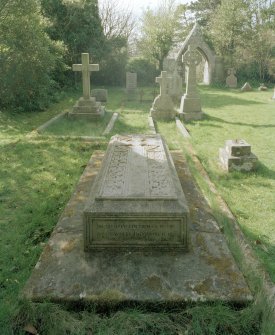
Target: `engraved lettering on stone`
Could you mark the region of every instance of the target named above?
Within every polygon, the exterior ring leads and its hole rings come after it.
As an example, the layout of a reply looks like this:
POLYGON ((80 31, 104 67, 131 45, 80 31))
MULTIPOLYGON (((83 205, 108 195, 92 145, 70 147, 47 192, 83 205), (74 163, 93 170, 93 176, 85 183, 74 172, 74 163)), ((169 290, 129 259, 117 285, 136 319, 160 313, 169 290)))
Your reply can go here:
POLYGON ((140 222, 137 224, 129 221, 117 222, 107 222, 109 221, 102 222, 94 221, 93 228, 93 239, 98 242, 106 240, 110 242, 111 241, 125 241, 125 242, 133 240, 148 241, 172 241, 177 242, 180 238, 180 221, 174 222, 169 224, 165 221, 160 221, 152 220, 144 223, 140 222))

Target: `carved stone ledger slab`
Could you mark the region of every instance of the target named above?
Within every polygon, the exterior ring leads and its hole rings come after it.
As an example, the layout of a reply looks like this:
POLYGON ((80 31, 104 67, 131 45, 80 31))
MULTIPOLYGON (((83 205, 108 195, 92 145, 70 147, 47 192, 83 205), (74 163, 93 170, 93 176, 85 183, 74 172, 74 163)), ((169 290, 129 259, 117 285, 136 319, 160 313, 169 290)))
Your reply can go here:
POLYGON ((115 135, 110 142, 100 172, 93 185, 89 199, 84 210, 84 240, 85 250, 108 248, 126 248, 171 249, 176 248, 187 249, 188 243, 188 224, 189 210, 174 165, 167 147, 160 135, 135 135, 123 136, 115 135))

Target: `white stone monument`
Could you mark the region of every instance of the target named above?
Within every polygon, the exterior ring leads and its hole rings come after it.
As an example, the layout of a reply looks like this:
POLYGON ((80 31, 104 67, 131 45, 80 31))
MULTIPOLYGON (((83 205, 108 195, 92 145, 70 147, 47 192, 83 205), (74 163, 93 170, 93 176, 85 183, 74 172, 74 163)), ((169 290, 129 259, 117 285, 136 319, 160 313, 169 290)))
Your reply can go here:
POLYGON ((199 53, 193 45, 189 45, 187 50, 182 57, 182 62, 188 66, 186 85, 186 93, 182 97, 180 107, 180 115, 187 121, 194 120, 202 119, 201 102, 199 94, 197 90, 196 77, 196 66, 200 63, 202 59, 199 53))
POLYGON ((160 84, 160 93, 155 99, 153 103, 152 107, 150 111, 150 115, 154 120, 163 119, 172 119, 175 117, 176 113, 173 102, 169 93, 170 92, 171 82, 172 78, 167 76, 167 72, 162 70, 161 75, 161 76, 156 78, 156 82, 160 84))
POLYGON ((95 97, 91 97, 90 88, 90 76, 91 72, 95 71, 99 71, 99 64, 89 64, 89 53, 82 53, 81 56, 82 60, 82 64, 73 64, 72 71, 82 72, 83 93, 83 97, 81 97, 73 108, 73 111, 69 113, 69 117, 75 117, 96 118, 100 117, 104 115, 104 109, 98 101, 97 103, 95 97))

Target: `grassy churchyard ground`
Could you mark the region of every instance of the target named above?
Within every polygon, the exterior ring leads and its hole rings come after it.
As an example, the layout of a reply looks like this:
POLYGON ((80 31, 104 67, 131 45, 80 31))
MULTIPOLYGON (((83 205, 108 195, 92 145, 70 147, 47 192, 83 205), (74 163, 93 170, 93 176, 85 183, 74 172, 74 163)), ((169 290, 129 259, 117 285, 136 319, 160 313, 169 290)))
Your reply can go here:
MULTIPOLYGON (((19 298, 19 294, 37 261, 39 256, 89 159, 94 150, 104 150, 110 137, 117 133, 149 133, 148 114, 152 101, 127 101, 122 90, 117 88, 108 89, 109 99, 106 110, 120 113, 112 131, 109 135, 93 141, 72 138, 68 136, 100 136, 105 127, 96 129, 94 134, 86 124, 70 130, 66 120, 61 121, 45 130, 42 134, 30 133, 54 116, 72 107, 79 93, 68 93, 61 102, 42 113, 29 113, 13 114, 0 112, 0 213, 0 334, 28 334, 24 329, 35 335, 35 328, 42 334, 202 334, 272 334, 272 321, 265 321, 265 306, 260 304, 243 307, 215 303, 178 306, 161 309, 156 306, 150 309, 146 306, 124 306, 117 310, 97 310, 95 306, 61 306, 45 302, 41 304, 30 303, 19 298), (50 136, 66 134, 66 139, 50 136)), ((187 149, 187 142, 191 142, 199 159, 222 196, 236 217, 240 226, 260 261, 275 283, 275 232, 274 228, 275 208, 274 202, 275 176, 275 102, 271 100, 272 92, 259 92, 241 93, 236 90, 229 90, 200 87, 203 109, 206 114, 204 120, 188 123, 186 126, 192 136, 190 140, 184 139, 179 133, 174 122, 158 122, 157 127, 159 132, 164 135, 170 149, 182 150, 190 163, 190 167, 203 191, 211 203, 213 197, 191 160, 187 149), (218 165, 218 148, 223 147, 226 139, 242 138, 252 145, 252 151, 259 157, 259 164, 256 172, 246 173, 225 173, 218 165)), ((227 223, 220 216, 216 213, 221 226, 227 223)), ((149 97, 150 88, 144 88, 149 97)))

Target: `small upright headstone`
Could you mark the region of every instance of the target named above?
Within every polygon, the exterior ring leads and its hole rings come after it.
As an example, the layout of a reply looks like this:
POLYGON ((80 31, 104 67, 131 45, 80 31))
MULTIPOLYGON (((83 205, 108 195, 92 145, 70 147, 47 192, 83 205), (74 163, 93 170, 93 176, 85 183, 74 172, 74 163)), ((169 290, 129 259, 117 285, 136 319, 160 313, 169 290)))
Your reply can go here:
POLYGON ((273 95, 272 99, 275 100, 275 86, 274 88, 273 95))
POLYGON ((91 97, 90 86, 90 76, 91 72, 95 71, 99 71, 99 64, 89 64, 89 53, 82 53, 81 56, 82 60, 82 64, 73 64, 73 71, 82 72, 83 92, 83 97, 81 97, 73 108, 73 111, 69 113, 69 117, 79 117, 92 118, 92 119, 100 117, 104 115, 104 109, 98 101, 97 103, 95 97, 91 97))
POLYGON ((126 89, 127 93, 134 93, 137 88, 137 73, 131 72, 126 72, 126 89))
POLYGON ((258 89, 260 91, 267 91, 268 89, 265 85, 264 83, 261 83, 258 89))
POLYGON ((251 146, 245 140, 241 139, 237 139, 235 140, 227 140, 225 143, 225 148, 219 148, 219 158, 223 168, 229 172, 234 171, 249 171, 254 170, 257 162, 257 158, 251 151, 251 146))
POLYGON ((175 117, 176 113, 173 102, 169 93, 172 78, 168 76, 166 71, 162 71, 161 76, 156 78, 156 82, 160 84, 160 93, 155 99, 153 103, 152 107, 150 111, 150 115, 154 120, 163 119, 172 119, 175 117))
POLYGON ((242 86, 241 91, 244 92, 248 92, 252 91, 252 88, 248 82, 247 82, 242 86))
POLYGON ((91 91, 91 96, 95 98, 96 100, 97 101, 103 103, 107 102, 108 98, 108 93, 106 89, 94 89, 92 90, 91 91))
POLYGON ((233 68, 229 68, 228 71, 228 75, 226 79, 226 86, 230 88, 236 88, 237 86, 237 77, 235 76, 236 72, 237 71, 233 68))
POLYGON ((197 90, 196 77, 196 68, 201 61, 201 57, 199 53, 193 45, 188 45, 188 49, 182 57, 182 62, 188 66, 186 86, 186 93, 182 96, 181 101, 179 114, 183 116, 186 121, 193 120, 197 120, 202 118, 201 103, 199 94, 197 90))

